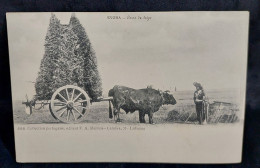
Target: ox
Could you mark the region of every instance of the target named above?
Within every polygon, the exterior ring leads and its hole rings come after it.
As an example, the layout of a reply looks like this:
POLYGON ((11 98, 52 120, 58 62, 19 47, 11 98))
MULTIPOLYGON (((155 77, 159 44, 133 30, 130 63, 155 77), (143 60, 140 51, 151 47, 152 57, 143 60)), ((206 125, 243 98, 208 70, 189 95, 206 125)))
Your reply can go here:
MULTIPOLYGON (((115 117, 117 118, 115 122, 119 122, 121 121, 119 117, 120 109, 121 107, 126 113, 130 112, 132 113, 136 111, 139 111, 139 119, 140 123, 145 123, 145 114, 148 114, 149 118, 149 122, 150 124, 154 124, 153 119, 153 113, 159 110, 160 107, 164 104, 172 104, 172 105, 176 104, 176 100, 174 99, 173 95, 150 88, 136 90, 136 89, 129 88, 124 86, 120 86, 116 85, 109 92, 109 96, 113 98, 112 103, 114 108, 113 112, 115 117)), ((112 110, 110 107, 109 110, 110 118, 112 118, 112 110)))

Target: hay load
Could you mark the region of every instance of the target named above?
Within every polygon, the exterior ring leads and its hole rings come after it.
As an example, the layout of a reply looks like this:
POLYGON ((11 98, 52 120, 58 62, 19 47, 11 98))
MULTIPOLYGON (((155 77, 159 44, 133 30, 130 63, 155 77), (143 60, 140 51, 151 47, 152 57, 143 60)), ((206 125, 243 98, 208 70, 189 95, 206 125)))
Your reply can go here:
POLYGON ((41 61, 40 70, 37 77, 35 85, 36 92, 38 100, 46 100, 50 99, 53 93, 60 87, 66 85, 76 85, 84 89, 88 94, 92 100, 96 100, 100 96, 102 95, 102 85, 98 70, 96 57, 95 52, 88 37, 84 28, 81 24, 78 19, 74 14, 71 16, 69 24, 65 25, 61 24, 60 22, 54 14, 52 14, 50 20, 49 26, 45 40, 45 52, 43 57, 41 61))

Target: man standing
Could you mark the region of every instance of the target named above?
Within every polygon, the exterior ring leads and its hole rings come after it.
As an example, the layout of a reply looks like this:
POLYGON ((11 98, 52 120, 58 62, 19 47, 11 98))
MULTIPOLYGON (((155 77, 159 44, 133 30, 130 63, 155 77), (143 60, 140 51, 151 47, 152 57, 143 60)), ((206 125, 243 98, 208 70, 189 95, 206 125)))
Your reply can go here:
POLYGON ((202 85, 199 83, 195 82, 192 84, 196 87, 196 91, 194 93, 194 102, 196 106, 197 119, 199 122, 199 124, 204 124, 206 123, 205 119, 206 119, 205 113, 203 107, 203 102, 205 99, 205 95, 202 85))

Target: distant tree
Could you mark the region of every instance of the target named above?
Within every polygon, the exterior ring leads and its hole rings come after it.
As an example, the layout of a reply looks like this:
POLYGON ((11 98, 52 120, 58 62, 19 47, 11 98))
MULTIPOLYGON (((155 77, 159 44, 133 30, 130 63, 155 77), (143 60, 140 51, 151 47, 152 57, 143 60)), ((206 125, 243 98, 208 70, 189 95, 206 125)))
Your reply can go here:
POLYGON ((45 52, 43 58, 41 62, 40 70, 37 77, 35 86, 37 95, 39 96, 38 99, 50 99, 52 95, 59 87, 70 84, 75 85, 75 84, 84 89, 94 101, 98 97, 102 95, 102 91, 101 80, 99 75, 97 66, 97 62, 94 50, 92 49, 91 44, 84 29, 77 18, 73 15, 70 20, 70 23, 67 25, 62 25, 59 20, 52 13, 49 26, 45 40, 45 52))

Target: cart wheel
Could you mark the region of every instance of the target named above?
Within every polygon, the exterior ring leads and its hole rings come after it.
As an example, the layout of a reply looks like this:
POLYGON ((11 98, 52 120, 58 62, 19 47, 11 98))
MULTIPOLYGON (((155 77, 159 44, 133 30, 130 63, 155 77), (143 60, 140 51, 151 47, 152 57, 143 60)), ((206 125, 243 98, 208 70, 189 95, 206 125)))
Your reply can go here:
POLYGON ((89 97, 85 91, 79 87, 71 85, 68 85, 61 87, 55 91, 51 98, 50 109, 51 114, 57 119, 63 122, 68 123, 76 123, 81 122, 89 111, 90 102, 90 98, 89 97))

